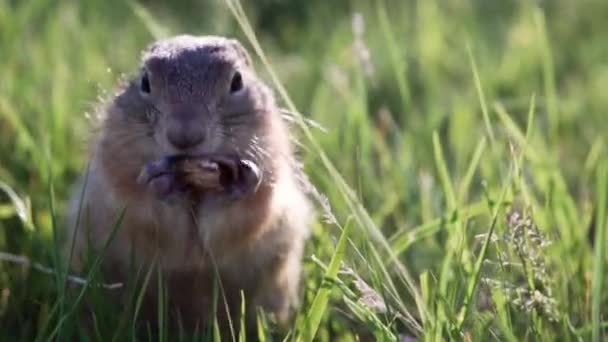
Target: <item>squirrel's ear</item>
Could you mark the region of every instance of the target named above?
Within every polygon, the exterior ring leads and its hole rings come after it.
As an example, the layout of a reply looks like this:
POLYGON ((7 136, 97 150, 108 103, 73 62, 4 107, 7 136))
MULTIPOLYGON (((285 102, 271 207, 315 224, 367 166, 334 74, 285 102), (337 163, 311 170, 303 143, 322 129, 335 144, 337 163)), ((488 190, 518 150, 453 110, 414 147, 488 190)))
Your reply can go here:
POLYGON ((234 39, 230 39, 229 41, 237 53, 245 62, 248 67, 252 67, 253 65, 251 57, 247 51, 238 40, 234 39))

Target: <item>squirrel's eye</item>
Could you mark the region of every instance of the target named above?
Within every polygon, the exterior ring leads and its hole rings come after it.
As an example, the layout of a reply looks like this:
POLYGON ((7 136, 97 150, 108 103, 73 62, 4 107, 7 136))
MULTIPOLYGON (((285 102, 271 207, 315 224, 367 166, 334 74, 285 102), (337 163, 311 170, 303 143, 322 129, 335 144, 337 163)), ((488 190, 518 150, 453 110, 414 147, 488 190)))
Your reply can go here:
POLYGON ((233 76, 230 87, 230 92, 233 93, 237 92, 243 88, 243 82, 241 74, 237 71, 233 76))
POLYGON ((148 95, 151 91, 149 77, 147 73, 144 73, 141 78, 140 86, 140 90, 148 95))

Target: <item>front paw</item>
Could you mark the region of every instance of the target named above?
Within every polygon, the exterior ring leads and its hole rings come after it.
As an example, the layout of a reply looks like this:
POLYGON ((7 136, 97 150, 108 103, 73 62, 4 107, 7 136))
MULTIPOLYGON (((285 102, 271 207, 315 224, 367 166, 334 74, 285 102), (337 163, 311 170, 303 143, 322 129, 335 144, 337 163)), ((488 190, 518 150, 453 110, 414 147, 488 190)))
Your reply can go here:
POLYGON ((227 182, 227 193, 230 198, 239 199, 256 192, 260 185, 262 180, 262 175, 257 165, 251 161, 247 160, 237 160, 235 170, 235 175, 231 181, 227 182))
POLYGON ((177 195, 186 190, 184 184, 182 184, 176 176, 175 163, 174 158, 164 158, 147 163, 142 169, 137 179, 137 183, 145 185, 147 191, 152 194, 157 198, 164 201, 169 201, 177 195))
POLYGON ((261 172, 257 165, 251 161, 225 156, 187 156, 180 155, 167 157, 146 164, 138 177, 138 182, 146 185, 151 193, 160 199, 165 200, 182 193, 188 193, 195 197, 201 195, 227 198, 233 200, 242 198, 256 191, 261 182, 261 172))

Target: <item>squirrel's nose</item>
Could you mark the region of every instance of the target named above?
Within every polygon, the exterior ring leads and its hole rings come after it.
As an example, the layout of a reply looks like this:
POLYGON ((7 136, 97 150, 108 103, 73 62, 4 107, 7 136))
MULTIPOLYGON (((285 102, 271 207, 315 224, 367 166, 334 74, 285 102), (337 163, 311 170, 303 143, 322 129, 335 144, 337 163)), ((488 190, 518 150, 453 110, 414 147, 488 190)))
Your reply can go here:
POLYGON ((200 132, 190 131, 187 129, 183 131, 171 131, 167 133, 167 138, 170 144, 174 146, 177 149, 182 150, 186 150, 195 147, 201 143, 202 143, 204 139, 204 135, 200 132))

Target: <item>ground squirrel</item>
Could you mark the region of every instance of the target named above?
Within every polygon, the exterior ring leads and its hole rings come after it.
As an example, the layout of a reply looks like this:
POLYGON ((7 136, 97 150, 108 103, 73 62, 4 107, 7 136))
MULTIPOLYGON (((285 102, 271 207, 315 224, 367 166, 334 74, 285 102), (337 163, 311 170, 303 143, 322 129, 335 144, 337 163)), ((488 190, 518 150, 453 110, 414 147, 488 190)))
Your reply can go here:
MULTIPOLYGON (((76 194, 71 203, 67 227, 77 227, 75 250, 72 266, 78 270, 87 249, 99 250, 108 237, 120 212, 125 209, 123 221, 103 260, 113 277, 123 276, 131 263, 146 266, 156 260, 166 281, 171 311, 187 324, 202 324, 209 318, 213 277, 218 274, 230 311, 240 311, 239 294, 244 291, 248 308, 261 306, 282 321, 288 318, 291 306, 296 302, 303 248, 312 212, 308 201, 299 183, 288 131, 269 88, 255 75, 248 53, 237 40, 213 36, 198 37, 183 35, 155 42, 143 53, 141 71, 122 87, 117 94, 101 107, 102 126, 91 147, 90 168, 83 202, 76 194), (201 170, 200 183, 176 176, 175 169, 186 169, 170 158, 193 161, 189 167, 201 170)), ((68 231, 68 240, 75 231, 68 231)))

